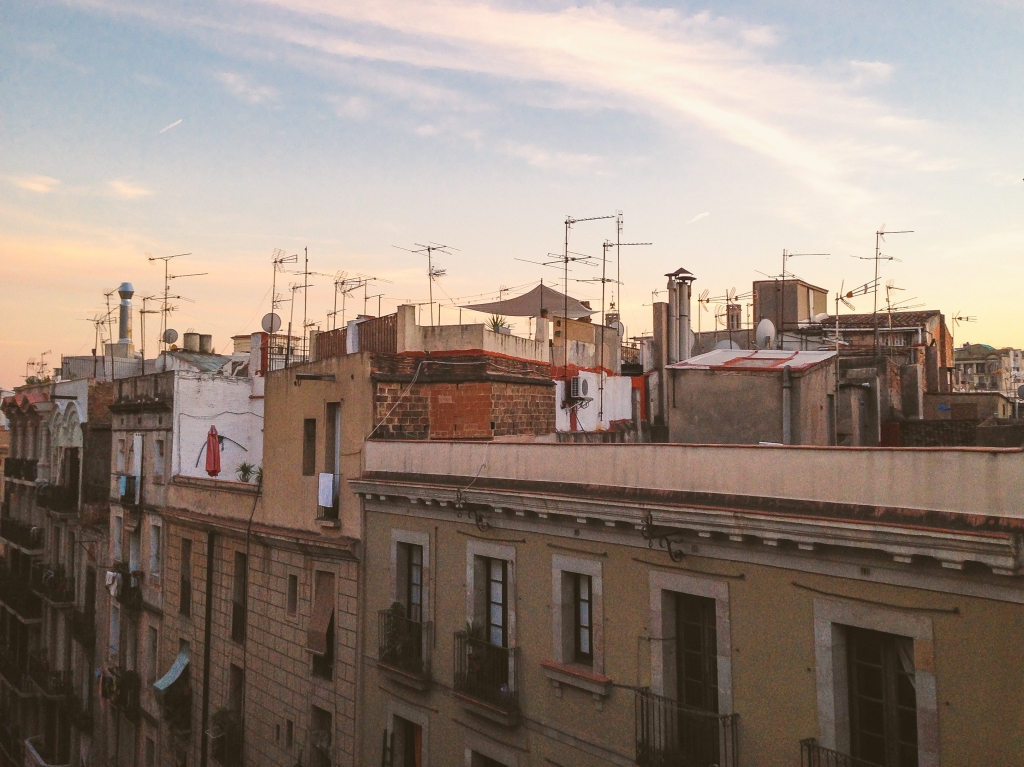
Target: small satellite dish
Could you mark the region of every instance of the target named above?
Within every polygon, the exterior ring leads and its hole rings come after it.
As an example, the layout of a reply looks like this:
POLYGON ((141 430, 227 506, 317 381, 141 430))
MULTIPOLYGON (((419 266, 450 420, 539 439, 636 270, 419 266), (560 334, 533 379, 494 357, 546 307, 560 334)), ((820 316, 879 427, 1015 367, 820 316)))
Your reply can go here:
POLYGON ((830 316, 827 312, 823 312, 818 314, 814 316, 814 322, 818 324, 823 324, 829 321, 830 316))
POLYGON ((617 321, 611 326, 616 329, 617 333, 620 337, 624 337, 626 330, 625 325, 621 321, 617 321))
POLYGON ((1018 398, 1024 399, 1024 385, 1021 386, 1017 388, 1017 394, 1018 398))
POLYGON ((176 330, 172 328, 165 329, 162 339, 165 344, 174 344, 178 338, 178 334, 176 330))
POLYGON ((280 316, 273 312, 265 315, 262 320, 261 325, 264 332, 271 333, 275 333, 279 331, 282 325, 280 316))
POLYGON ((755 331, 756 343, 759 349, 770 349, 774 344, 776 337, 776 329, 771 320, 764 318, 759 322, 755 331))
POLYGON ((739 344, 734 341, 724 340, 715 345, 715 350, 726 350, 730 349, 735 350, 740 350, 741 348, 739 344))

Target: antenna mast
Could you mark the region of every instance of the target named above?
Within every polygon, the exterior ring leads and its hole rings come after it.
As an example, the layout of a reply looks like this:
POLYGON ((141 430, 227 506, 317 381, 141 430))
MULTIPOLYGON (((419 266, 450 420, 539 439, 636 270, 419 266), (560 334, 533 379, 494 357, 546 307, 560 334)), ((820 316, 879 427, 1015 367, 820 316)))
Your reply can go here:
POLYGON ((168 317, 173 308, 169 304, 170 297, 169 290, 170 281, 179 278, 197 276, 204 276, 209 273, 201 273, 179 274, 173 275, 169 273, 169 261, 176 258, 191 255, 191 253, 184 253, 167 256, 149 257, 149 262, 158 261, 164 261, 164 288, 162 302, 161 335, 160 339, 161 347, 161 351, 166 351, 166 347, 167 343, 164 339, 166 334, 168 317))

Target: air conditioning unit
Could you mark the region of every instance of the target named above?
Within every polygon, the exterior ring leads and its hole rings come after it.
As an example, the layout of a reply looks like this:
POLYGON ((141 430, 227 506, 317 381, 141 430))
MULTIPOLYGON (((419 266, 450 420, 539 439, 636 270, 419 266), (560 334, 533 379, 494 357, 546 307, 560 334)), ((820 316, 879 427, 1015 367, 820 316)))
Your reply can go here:
POLYGON ((580 376, 574 376, 569 381, 569 397, 572 399, 582 399, 587 396, 589 387, 587 379, 580 376))

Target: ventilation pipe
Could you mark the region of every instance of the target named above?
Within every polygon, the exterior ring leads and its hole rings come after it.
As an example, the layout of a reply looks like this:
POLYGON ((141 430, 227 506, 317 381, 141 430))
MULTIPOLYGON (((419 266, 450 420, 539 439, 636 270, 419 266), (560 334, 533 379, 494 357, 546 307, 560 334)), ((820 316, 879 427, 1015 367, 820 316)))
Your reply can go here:
POLYGON ((683 267, 667 275, 668 279, 669 314, 668 331, 668 363, 684 361, 691 356, 691 312, 690 308, 692 283, 695 279, 694 275, 683 267))
POLYGON ((787 445, 792 444, 792 405, 791 401, 792 385, 791 367, 787 364, 782 371, 782 444, 787 445))
POLYGON ((118 293, 121 298, 119 316, 119 337, 118 344, 126 345, 131 343, 131 299, 134 293, 133 286, 129 282, 124 282, 119 286, 118 293))

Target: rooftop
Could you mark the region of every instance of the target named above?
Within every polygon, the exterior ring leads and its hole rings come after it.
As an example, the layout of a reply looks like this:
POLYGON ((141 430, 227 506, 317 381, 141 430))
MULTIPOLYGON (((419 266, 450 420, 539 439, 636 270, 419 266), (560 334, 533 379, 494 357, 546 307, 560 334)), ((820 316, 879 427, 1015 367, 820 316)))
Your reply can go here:
MULTIPOLYGON (((925 326, 931 320, 941 315, 940 310, 924 310, 922 311, 895 311, 891 313, 892 327, 918 327, 925 326)), ((842 328, 873 327, 874 318, 877 317, 879 327, 889 327, 889 313, 881 310, 875 315, 870 313, 856 314, 839 314, 839 326, 842 328)), ((836 320, 835 316, 830 316, 827 324, 835 325, 836 320)))
POLYGON ((716 349, 683 361, 667 365, 667 369, 690 370, 733 370, 767 372, 777 372, 788 366, 794 372, 804 371, 835 357, 835 351, 742 350, 738 349, 716 349))

